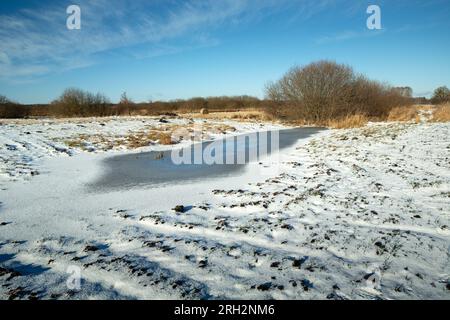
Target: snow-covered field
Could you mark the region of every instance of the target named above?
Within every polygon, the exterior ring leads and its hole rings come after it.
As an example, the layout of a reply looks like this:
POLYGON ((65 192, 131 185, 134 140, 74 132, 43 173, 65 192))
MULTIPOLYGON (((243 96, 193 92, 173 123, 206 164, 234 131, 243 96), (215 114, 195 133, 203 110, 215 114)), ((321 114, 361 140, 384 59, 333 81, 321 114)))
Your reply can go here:
MULTIPOLYGON (((233 177, 155 188, 145 188, 98 193, 85 190, 85 186, 102 172, 101 160, 112 155, 130 152, 120 144, 103 148, 112 141, 96 140, 81 148, 68 146, 64 141, 82 134, 120 137, 162 124, 157 119, 142 118, 81 121, 37 121, 1 124, 0 132, 0 298, 77 299, 87 298, 192 299, 450 299, 450 124, 379 123, 359 129, 324 131, 311 138, 299 141, 295 147, 281 151, 279 172, 270 177, 258 175, 258 167, 273 165, 274 158, 249 165, 245 172, 233 177), (82 280, 80 290, 71 286, 79 271, 82 280), (184 213, 173 210, 176 205, 184 205, 184 213)), ((280 127, 275 125, 226 121, 225 126, 235 128, 233 134, 280 127)), ((162 149, 157 143, 137 151, 162 149)), ((185 125, 186 119, 171 119, 175 125, 185 125)), ((210 138, 223 136, 216 132, 210 138)))
MULTIPOLYGON (((149 140, 145 133, 156 131, 170 134, 181 127, 202 132, 202 140, 214 139, 223 137, 225 133, 229 135, 265 130, 284 128, 280 125, 270 124, 244 123, 230 120, 224 121, 163 117, 112 117, 110 118, 69 119, 26 120, 0 120, 0 176, 10 180, 23 180, 40 174, 38 167, 42 160, 52 157, 71 157, 81 153, 100 154, 104 153, 113 154, 120 154, 137 148, 133 144, 134 140, 144 138, 148 146, 139 148, 139 152, 168 149, 168 146, 159 144, 157 139, 153 141, 149 140)), ((179 147, 191 143, 191 141, 181 141, 174 146, 179 147)))

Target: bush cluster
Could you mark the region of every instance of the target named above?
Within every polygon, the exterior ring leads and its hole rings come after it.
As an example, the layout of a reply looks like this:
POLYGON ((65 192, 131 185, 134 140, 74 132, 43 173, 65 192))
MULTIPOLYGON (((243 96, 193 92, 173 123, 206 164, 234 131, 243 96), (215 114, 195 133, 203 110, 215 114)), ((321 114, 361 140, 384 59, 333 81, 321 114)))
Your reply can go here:
POLYGON ((413 103, 408 91, 403 88, 394 88, 370 79, 355 72, 351 67, 330 61, 319 61, 305 66, 293 68, 278 81, 267 85, 266 94, 268 99, 278 102, 280 107, 285 109, 288 117, 302 119, 316 123, 326 122, 331 119, 338 119, 345 118, 351 115, 363 115, 372 118, 376 117, 385 118, 392 108, 413 103))

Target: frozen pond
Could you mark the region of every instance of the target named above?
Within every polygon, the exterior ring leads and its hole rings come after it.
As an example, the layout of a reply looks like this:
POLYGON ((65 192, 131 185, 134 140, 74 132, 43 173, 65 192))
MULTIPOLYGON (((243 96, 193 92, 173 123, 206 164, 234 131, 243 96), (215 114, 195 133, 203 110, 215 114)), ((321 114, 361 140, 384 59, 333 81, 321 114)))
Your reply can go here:
POLYGON ((116 156, 105 159, 103 163, 104 169, 103 175, 90 186, 93 190, 113 190, 128 189, 136 187, 147 187, 183 183, 221 177, 228 177, 240 174, 248 163, 259 161, 265 157, 292 146, 300 139, 304 139, 324 129, 308 127, 255 133, 225 138, 214 142, 210 141, 200 142, 191 146, 173 151, 156 152, 156 151, 116 156), (211 164, 204 158, 209 156, 219 160, 211 164), (200 151, 200 163, 195 159, 200 151), (180 162, 181 158, 187 160, 180 164, 175 162, 180 162), (279 141, 278 147, 271 140, 279 141), (258 153, 258 157, 252 156, 258 153))

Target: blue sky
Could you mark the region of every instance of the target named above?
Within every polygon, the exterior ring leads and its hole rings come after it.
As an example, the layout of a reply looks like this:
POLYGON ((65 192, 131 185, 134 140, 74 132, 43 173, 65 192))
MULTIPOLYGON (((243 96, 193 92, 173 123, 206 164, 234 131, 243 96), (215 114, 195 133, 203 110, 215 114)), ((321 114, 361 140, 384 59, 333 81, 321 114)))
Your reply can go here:
POLYGON ((245 94, 264 97, 264 84, 280 77, 292 66, 306 64, 315 60, 328 59, 352 65, 356 70, 372 78, 398 86, 411 86, 416 96, 428 95, 438 86, 450 84, 450 0, 392 0, 388 1, 340 0, 114 0, 48 0, 5 0, 0 2, 0 93, 22 103, 45 103, 55 99, 66 87, 77 87, 94 92, 102 92, 116 102, 124 90, 134 101, 166 100, 199 96, 238 95, 245 94), (67 30, 66 25, 66 7, 75 3, 81 7, 81 30, 67 30), (380 5, 382 15, 382 30, 367 30, 367 7, 371 4, 380 5))

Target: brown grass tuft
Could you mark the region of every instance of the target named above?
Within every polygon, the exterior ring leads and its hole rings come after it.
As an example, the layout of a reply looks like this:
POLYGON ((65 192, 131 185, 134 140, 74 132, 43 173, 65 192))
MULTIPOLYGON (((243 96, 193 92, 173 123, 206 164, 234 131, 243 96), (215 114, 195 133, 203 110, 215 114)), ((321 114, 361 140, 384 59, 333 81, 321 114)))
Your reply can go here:
POLYGON ((397 107, 392 109, 390 112, 388 116, 388 121, 400 121, 398 122, 416 121, 420 118, 418 114, 418 107, 416 106, 403 106, 401 107, 397 107))
POLYGON ((172 138, 171 136, 171 132, 150 131, 148 132, 142 132, 130 135, 126 138, 127 142, 127 146, 132 149, 149 146, 150 145, 157 142, 162 145, 169 145, 173 144, 172 138))
POLYGON ((368 118, 364 115, 353 115, 343 118, 335 120, 329 120, 328 123, 328 127, 330 127, 336 129, 358 128, 361 127, 365 126, 368 122, 368 118))
MULTIPOLYGON (((109 135, 95 134, 91 135, 83 134, 67 139, 62 139, 56 138, 55 142, 62 142, 69 147, 84 150, 89 150, 93 147, 96 149, 105 151, 113 149, 117 147, 124 147, 130 149, 135 149, 149 146, 154 144, 167 145, 171 145, 179 143, 180 139, 193 139, 198 137, 193 135, 194 131, 194 126, 188 127, 184 125, 170 125, 149 126, 137 132, 128 132, 125 136, 117 135, 109 135), (179 136, 181 130, 183 131, 182 136, 179 136)), ((201 138, 206 139, 210 139, 210 133, 223 134, 236 131, 236 128, 223 123, 211 124, 207 123, 202 126, 201 138)))
POLYGON ((450 103, 442 105, 441 105, 437 107, 433 114, 432 120, 430 121, 437 122, 449 122, 450 120, 450 103))
POLYGON ((259 110, 246 110, 242 111, 233 111, 211 112, 211 110, 208 114, 194 113, 188 113, 183 116, 189 116, 195 118, 199 118, 213 120, 223 120, 227 119, 239 121, 247 121, 251 120, 258 121, 267 121, 273 119, 270 115, 263 111, 259 110))

